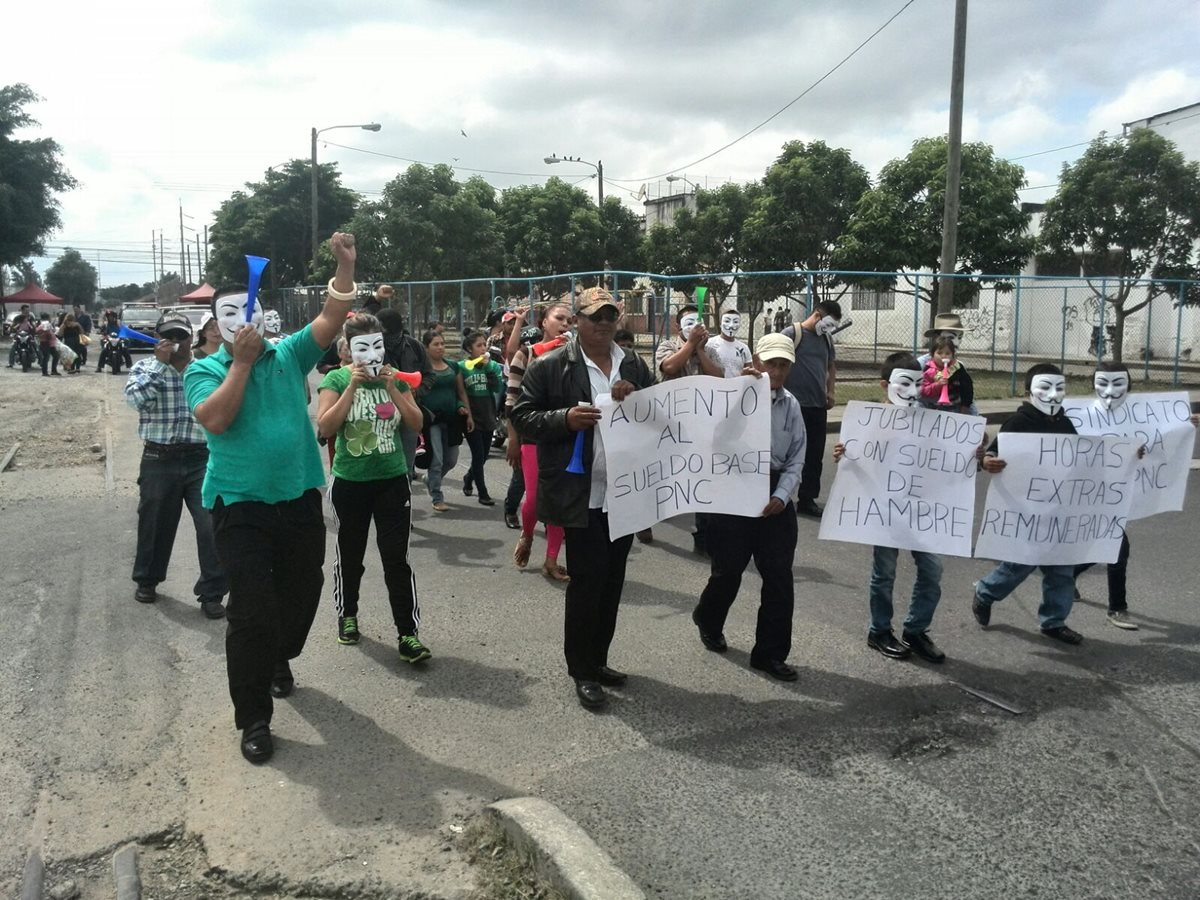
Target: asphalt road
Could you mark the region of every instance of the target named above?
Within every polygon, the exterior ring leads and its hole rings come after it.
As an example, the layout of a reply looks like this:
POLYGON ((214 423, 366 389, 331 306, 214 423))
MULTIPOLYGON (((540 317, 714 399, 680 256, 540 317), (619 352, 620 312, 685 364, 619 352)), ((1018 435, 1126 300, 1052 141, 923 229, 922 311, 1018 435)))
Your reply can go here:
MULTIPOLYGON (((0 894, 12 895, 26 851, 36 845, 51 860, 83 859, 177 825, 202 838, 208 862, 230 883, 278 894, 462 897, 473 875, 452 841, 462 821, 496 798, 533 794, 554 802, 577 821, 654 898, 1014 897, 1196 897, 1200 892, 1200 731, 1196 472, 1187 510, 1133 525, 1129 597, 1143 630, 1123 633, 1105 623, 1103 571, 1085 575, 1071 624, 1087 638, 1077 649, 1054 644, 1037 634, 1035 580, 994 610, 992 629, 980 632, 969 613, 971 585, 988 563, 948 558, 934 634, 951 659, 942 667, 885 660, 865 646, 869 547, 817 542, 815 521, 801 519, 793 661, 802 675, 795 685, 772 681, 747 668, 759 580, 748 574, 726 631, 733 649, 722 658, 703 650, 688 616, 707 575, 682 521, 656 526, 654 546, 635 545, 611 663, 632 676, 600 716, 578 707, 561 658, 562 589, 509 561, 515 535, 499 516, 459 494, 461 469, 448 478, 451 512, 436 516, 418 492, 411 550, 420 588, 423 637, 436 656, 421 670, 398 663, 377 558, 368 557, 358 648, 337 646, 332 603, 324 601, 306 653, 295 665, 298 691, 276 708, 277 757, 258 769, 240 759, 224 678, 223 626, 203 619, 189 591, 196 572, 193 535, 185 515, 163 599, 151 607, 134 603, 129 579, 136 514, 137 445, 133 414, 119 403, 120 378, 85 375, 71 385, 0 370, 0 402, 56 406, 55 390, 94 391, 114 448, 111 491, 101 462, 22 468, 0 475, 0 582, 7 618, 0 645, 0 894), (1024 711, 1015 716, 963 692, 954 681, 990 693, 1024 711)), ((495 495, 507 484, 500 459, 488 464, 495 495)), ((897 587, 911 585, 911 561, 902 561, 897 587)))

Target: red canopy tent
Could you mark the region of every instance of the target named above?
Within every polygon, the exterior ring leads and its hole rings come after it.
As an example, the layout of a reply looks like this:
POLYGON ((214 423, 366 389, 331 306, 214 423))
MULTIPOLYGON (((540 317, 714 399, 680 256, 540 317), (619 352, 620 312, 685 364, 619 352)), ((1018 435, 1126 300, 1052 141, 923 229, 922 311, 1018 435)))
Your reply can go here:
POLYGON ((31 282, 20 291, 6 297, 0 298, 4 305, 6 316, 10 303, 16 310, 23 304, 29 304, 34 312, 38 313, 49 310, 37 308, 39 304, 44 306, 53 305, 66 307, 66 300, 44 290, 36 284, 31 282))
POLYGON ((216 289, 205 281, 201 286, 190 292, 179 297, 179 302, 199 303, 211 301, 216 289))

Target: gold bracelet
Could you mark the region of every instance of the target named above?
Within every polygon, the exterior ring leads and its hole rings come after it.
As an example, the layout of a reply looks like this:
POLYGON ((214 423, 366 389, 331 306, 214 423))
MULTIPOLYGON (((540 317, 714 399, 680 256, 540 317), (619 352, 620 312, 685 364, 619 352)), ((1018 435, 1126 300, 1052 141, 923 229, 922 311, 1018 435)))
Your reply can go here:
POLYGON ((330 297, 336 300, 346 302, 352 302, 357 296, 358 286, 356 282, 352 282, 352 289, 348 292, 343 292, 337 291, 334 287, 335 277, 331 278, 327 286, 327 292, 330 297))

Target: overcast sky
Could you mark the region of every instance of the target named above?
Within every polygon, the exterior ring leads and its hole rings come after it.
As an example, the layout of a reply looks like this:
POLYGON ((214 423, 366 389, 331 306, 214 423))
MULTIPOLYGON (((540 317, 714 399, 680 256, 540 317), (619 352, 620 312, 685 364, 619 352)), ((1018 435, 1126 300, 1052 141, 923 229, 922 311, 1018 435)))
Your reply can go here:
MULTIPOLYGON (((549 153, 604 161, 606 190, 640 209, 633 196, 645 182, 651 196, 686 187, 661 178, 672 170, 703 186, 760 177, 786 140, 819 140, 847 149, 875 175, 887 160, 904 155, 915 138, 946 132, 954 0, 916 0, 843 67, 760 130, 710 159, 697 161, 757 125, 801 93, 905 5, 905 0, 695 0, 691 3, 460 0, 193 0, 184 4, 123 0, 92 4, 45 0, 5 5, 0 83, 26 82, 45 99, 30 110, 42 125, 22 136, 53 136, 80 188, 62 197, 63 226, 47 247, 75 246, 100 269, 103 285, 151 280, 150 232, 166 229, 168 269, 178 269, 179 206, 200 231, 229 193, 290 158, 309 158, 311 128, 379 121, 382 131, 338 130, 321 135, 319 159, 338 164, 345 185, 370 197, 408 164, 403 159, 453 164, 464 179, 477 168, 497 189, 558 175, 575 181, 593 174, 589 166, 542 163, 549 153)), ((1119 135, 1122 123, 1200 101, 1200 3, 1183 0, 974 0, 968 27, 964 138, 991 142, 998 155, 1011 158, 1086 141, 1102 130, 1119 135)), ((1030 186, 1054 185, 1061 167, 1084 147, 1022 158, 1030 186)), ((1045 200, 1052 187, 1023 191, 1024 200, 1045 200)))

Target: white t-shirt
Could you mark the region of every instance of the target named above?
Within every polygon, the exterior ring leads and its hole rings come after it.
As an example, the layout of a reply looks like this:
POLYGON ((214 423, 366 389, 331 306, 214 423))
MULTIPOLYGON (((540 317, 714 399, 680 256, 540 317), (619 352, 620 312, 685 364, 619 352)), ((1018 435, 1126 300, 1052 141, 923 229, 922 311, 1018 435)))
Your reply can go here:
POLYGON ((710 357, 722 367, 726 378, 737 377, 741 375, 743 368, 751 363, 752 355, 747 345, 739 339, 727 340, 721 335, 710 337, 705 348, 710 357))
MULTIPOLYGON (((620 367, 625 355, 623 350, 614 342, 610 350, 610 372, 607 377, 596 364, 581 350, 589 379, 593 405, 601 395, 611 394, 612 388, 620 379, 620 367)), ((607 469, 600 426, 596 426, 594 430, 593 443, 593 455, 589 499, 589 508, 606 508, 607 469)))

